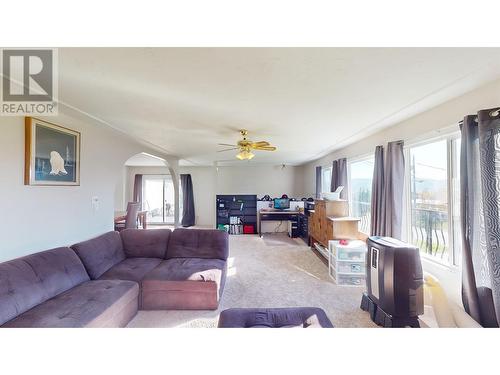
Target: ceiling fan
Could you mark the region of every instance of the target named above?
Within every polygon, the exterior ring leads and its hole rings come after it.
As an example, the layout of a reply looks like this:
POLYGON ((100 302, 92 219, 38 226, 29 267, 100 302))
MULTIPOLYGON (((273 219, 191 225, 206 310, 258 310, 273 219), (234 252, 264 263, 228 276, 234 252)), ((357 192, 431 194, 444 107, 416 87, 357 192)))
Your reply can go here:
POLYGON ((269 151, 275 151, 276 147, 270 145, 269 142, 265 141, 254 142, 247 139, 248 131, 244 129, 240 129, 240 133, 243 139, 239 141, 236 145, 226 144, 218 144, 224 146, 231 146, 231 148, 225 149, 217 152, 222 152, 234 150, 239 150, 239 153, 235 156, 240 160, 250 160, 255 156, 252 150, 269 151))

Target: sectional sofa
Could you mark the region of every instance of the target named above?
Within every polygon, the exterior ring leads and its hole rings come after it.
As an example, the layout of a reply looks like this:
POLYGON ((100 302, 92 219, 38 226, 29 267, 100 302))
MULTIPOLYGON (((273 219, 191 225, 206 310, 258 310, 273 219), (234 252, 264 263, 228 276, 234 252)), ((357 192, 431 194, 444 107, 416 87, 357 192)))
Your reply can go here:
POLYGON ((150 310, 217 309, 224 287, 226 276, 226 263, 228 255, 228 236, 225 232, 214 230, 178 229, 171 231, 167 229, 149 230, 127 229, 121 232, 108 232, 96 238, 73 245, 40 252, 0 264, 0 327, 123 327, 134 317, 139 309, 150 310))

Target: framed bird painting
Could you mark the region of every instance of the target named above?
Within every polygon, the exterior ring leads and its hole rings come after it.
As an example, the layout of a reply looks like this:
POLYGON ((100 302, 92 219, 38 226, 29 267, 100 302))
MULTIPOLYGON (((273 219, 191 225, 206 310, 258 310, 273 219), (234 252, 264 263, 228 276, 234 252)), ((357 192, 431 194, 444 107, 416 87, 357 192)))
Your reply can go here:
POLYGON ((25 185, 50 185, 75 186, 80 185, 80 133, 45 121, 30 117, 25 117, 25 185))

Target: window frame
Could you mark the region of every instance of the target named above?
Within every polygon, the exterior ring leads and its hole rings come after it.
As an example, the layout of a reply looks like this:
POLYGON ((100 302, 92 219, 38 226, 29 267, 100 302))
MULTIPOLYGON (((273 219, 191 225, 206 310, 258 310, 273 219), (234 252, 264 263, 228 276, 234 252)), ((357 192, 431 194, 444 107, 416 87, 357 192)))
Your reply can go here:
MULTIPOLYGON (((162 174, 143 174, 142 185, 142 205, 141 210, 148 210, 148 208, 143 206, 146 204, 146 180, 155 180, 162 181, 163 185, 163 189, 162 194, 163 205, 165 204, 166 200, 165 192, 166 188, 166 182, 171 183, 173 190, 174 194, 173 217, 173 221, 165 221, 166 217, 164 215, 164 210, 162 211, 163 221, 160 225, 170 225, 175 224, 176 211, 175 208, 175 191, 174 180, 171 174, 167 173, 162 174)), ((151 222, 148 224, 157 224, 151 222)), ((180 178, 179 181, 180 184, 180 178)))
POLYGON ((331 183, 332 169, 332 165, 324 165, 326 166, 321 166, 321 193, 330 192, 331 190, 331 183), (324 185, 326 180, 324 175, 326 170, 330 170, 330 179, 327 183, 327 185, 328 187, 326 191, 322 189, 324 185))
MULTIPOLYGON (((347 173, 348 179, 347 177, 348 182, 347 197, 349 205, 349 213, 352 217, 353 213, 353 202, 352 183, 351 173, 352 171, 352 164, 366 161, 372 159, 374 160, 374 153, 370 153, 366 154, 356 157, 352 158, 348 158, 347 163, 347 173)), ((366 233, 361 230, 359 230, 362 234, 370 235, 370 228, 368 228, 368 233, 366 233)), ((373 181, 373 172, 372 174, 372 183, 373 181)))
POLYGON ((460 255, 456 244, 460 243, 460 239, 455 238, 454 222, 454 208, 457 202, 454 192, 459 165, 458 158, 461 155, 455 155, 455 151, 454 142, 459 142, 461 135, 459 130, 455 130, 446 131, 436 136, 421 138, 415 141, 405 142, 403 150, 405 161, 404 195, 403 214, 403 231, 402 236, 404 241, 410 242, 411 230, 411 184, 410 149, 446 140, 447 170, 447 209, 448 219, 449 257, 449 261, 443 261, 437 258, 422 252, 420 254, 423 259, 432 262, 449 269, 458 269, 460 265, 460 255))

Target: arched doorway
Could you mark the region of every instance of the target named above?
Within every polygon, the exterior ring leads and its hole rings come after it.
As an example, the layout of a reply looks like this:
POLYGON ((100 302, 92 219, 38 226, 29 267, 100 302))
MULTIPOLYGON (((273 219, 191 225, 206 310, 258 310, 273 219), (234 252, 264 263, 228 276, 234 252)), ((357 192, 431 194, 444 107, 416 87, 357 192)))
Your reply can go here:
POLYGON ((123 172, 117 188, 117 196, 115 206, 121 206, 124 211, 128 202, 139 201, 142 203, 142 210, 145 211, 145 215, 148 228, 157 228, 161 226, 178 226, 179 220, 179 179, 176 166, 173 162, 160 157, 147 153, 140 153, 132 156, 124 162, 123 172))

